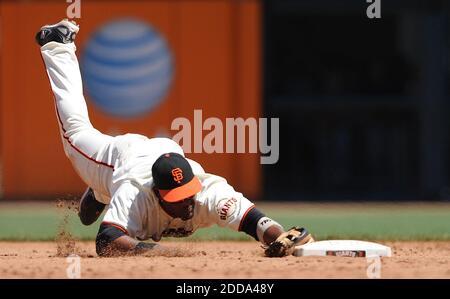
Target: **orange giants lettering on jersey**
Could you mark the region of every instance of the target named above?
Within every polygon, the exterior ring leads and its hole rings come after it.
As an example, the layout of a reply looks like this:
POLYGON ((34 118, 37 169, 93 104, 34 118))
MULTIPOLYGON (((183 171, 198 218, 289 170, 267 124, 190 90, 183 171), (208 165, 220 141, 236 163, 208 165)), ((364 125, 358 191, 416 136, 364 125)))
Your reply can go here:
POLYGON ((236 208, 236 206, 237 200, 234 198, 229 198, 231 199, 227 199, 221 206, 219 203, 219 210, 218 208, 219 215, 221 220, 225 220, 233 214, 236 208))

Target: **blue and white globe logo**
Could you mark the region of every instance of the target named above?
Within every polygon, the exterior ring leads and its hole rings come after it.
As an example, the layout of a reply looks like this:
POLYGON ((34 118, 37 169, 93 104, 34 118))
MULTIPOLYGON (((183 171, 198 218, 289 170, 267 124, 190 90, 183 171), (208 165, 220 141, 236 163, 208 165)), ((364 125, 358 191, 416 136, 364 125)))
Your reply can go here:
POLYGON ((81 56, 81 69, 86 90, 93 102, 103 111, 109 114, 120 117, 134 117, 142 115, 150 111, 162 101, 168 92, 173 76, 173 61, 171 53, 165 39, 149 24, 135 19, 125 18, 112 21, 99 28, 88 41, 81 56))

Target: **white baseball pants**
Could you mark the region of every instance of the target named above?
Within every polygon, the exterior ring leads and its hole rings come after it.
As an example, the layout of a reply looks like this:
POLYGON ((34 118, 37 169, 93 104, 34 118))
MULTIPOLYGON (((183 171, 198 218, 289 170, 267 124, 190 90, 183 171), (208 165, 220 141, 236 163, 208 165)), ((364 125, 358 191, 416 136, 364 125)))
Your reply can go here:
POLYGON ((41 52, 54 96, 56 112, 58 120, 65 153, 72 163, 76 171, 84 182, 95 191, 96 199, 104 203, 108 203, 110 196, 109 184, 114 169, 110 147, 114 138, 101 133, 93 127, 89 119, 87 107, 83 94, 82 81, 78 61, 75 54, 76 48, 75 43, 65 44, 50 42, 41 47, 41 52))

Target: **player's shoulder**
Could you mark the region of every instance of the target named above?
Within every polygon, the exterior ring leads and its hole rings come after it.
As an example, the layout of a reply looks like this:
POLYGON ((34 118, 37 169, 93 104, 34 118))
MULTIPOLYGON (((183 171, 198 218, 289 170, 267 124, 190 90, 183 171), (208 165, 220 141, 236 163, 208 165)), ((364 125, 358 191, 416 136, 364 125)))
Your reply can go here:
POLYGON ((203 183, 201 184, 209 185, 213 185, 219 183, 226 183, 227 181, 225 178, 215 174, 204 172, 202 173, 196 174, 196 175, 200 180, 203 183))
POLYGON ((197 175, 205 174, 205 171, 201 165, 197 162, 191 159, 187 158, 186 159, 190 165, 194 174, 197 175))
MULTIPOLYGON (((240 205, 242 200, 245 199, 242 193, 237 191, 229 184, 225 178, 220 176, 208 173, 197 175, 200 180, 202 185, 202 190, 197 195, 196 199, 200 208, 204 210, 206 214, 210 213, 215 214, 215 212, 220 211, 223 205, 228 205, 237 203, 240 205)), ((202 215, 206 217, 205 214, 199 213, 202 215)))
POLYGON ((234 190, 232 186, 228 184, 227 180, 223 177, 214 174, 208 173, 196 174, 199 179, 202 185, 202 190, 200 193, 200 197, 211 197, 215 194, 219 193, 223 193, 234 192, 234 190))

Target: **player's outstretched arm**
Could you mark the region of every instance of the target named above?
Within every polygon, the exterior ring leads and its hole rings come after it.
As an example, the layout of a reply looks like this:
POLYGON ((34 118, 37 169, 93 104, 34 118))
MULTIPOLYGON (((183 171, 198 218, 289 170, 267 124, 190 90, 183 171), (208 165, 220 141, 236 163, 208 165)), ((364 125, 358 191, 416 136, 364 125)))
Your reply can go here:
POLYGON ((255 207, 248 212, 242 220, 242 224, 239 230, 244 232, 252 236, 263 244, 264 252, 267 257, 280 257, 292 254, 295 246, 304 244, 315 241, 306 229, 294 227, 286 232, 281 225, 272 219, 267 217, 255 207))
POLYGON ((96 251, 99 256, 112 256, 135 255, 142 255, 152 251, 159 250, 163 250, 162 246, 154 243, 147 243, 141 242, 129 236, 124 232, 122 230, 111 224, 102 223, 98 232, 96 240, 96 251))
POLYGON ((269 244, 276 240, 281 234, 285 232, 282 226, 275 221, 265 216, 265 214, 255 207, 252 207, 249 211, 244 217, 241 221, 241 224, 239 230, 251 236, 256 240, 260 242, 265 245, 269 244))

